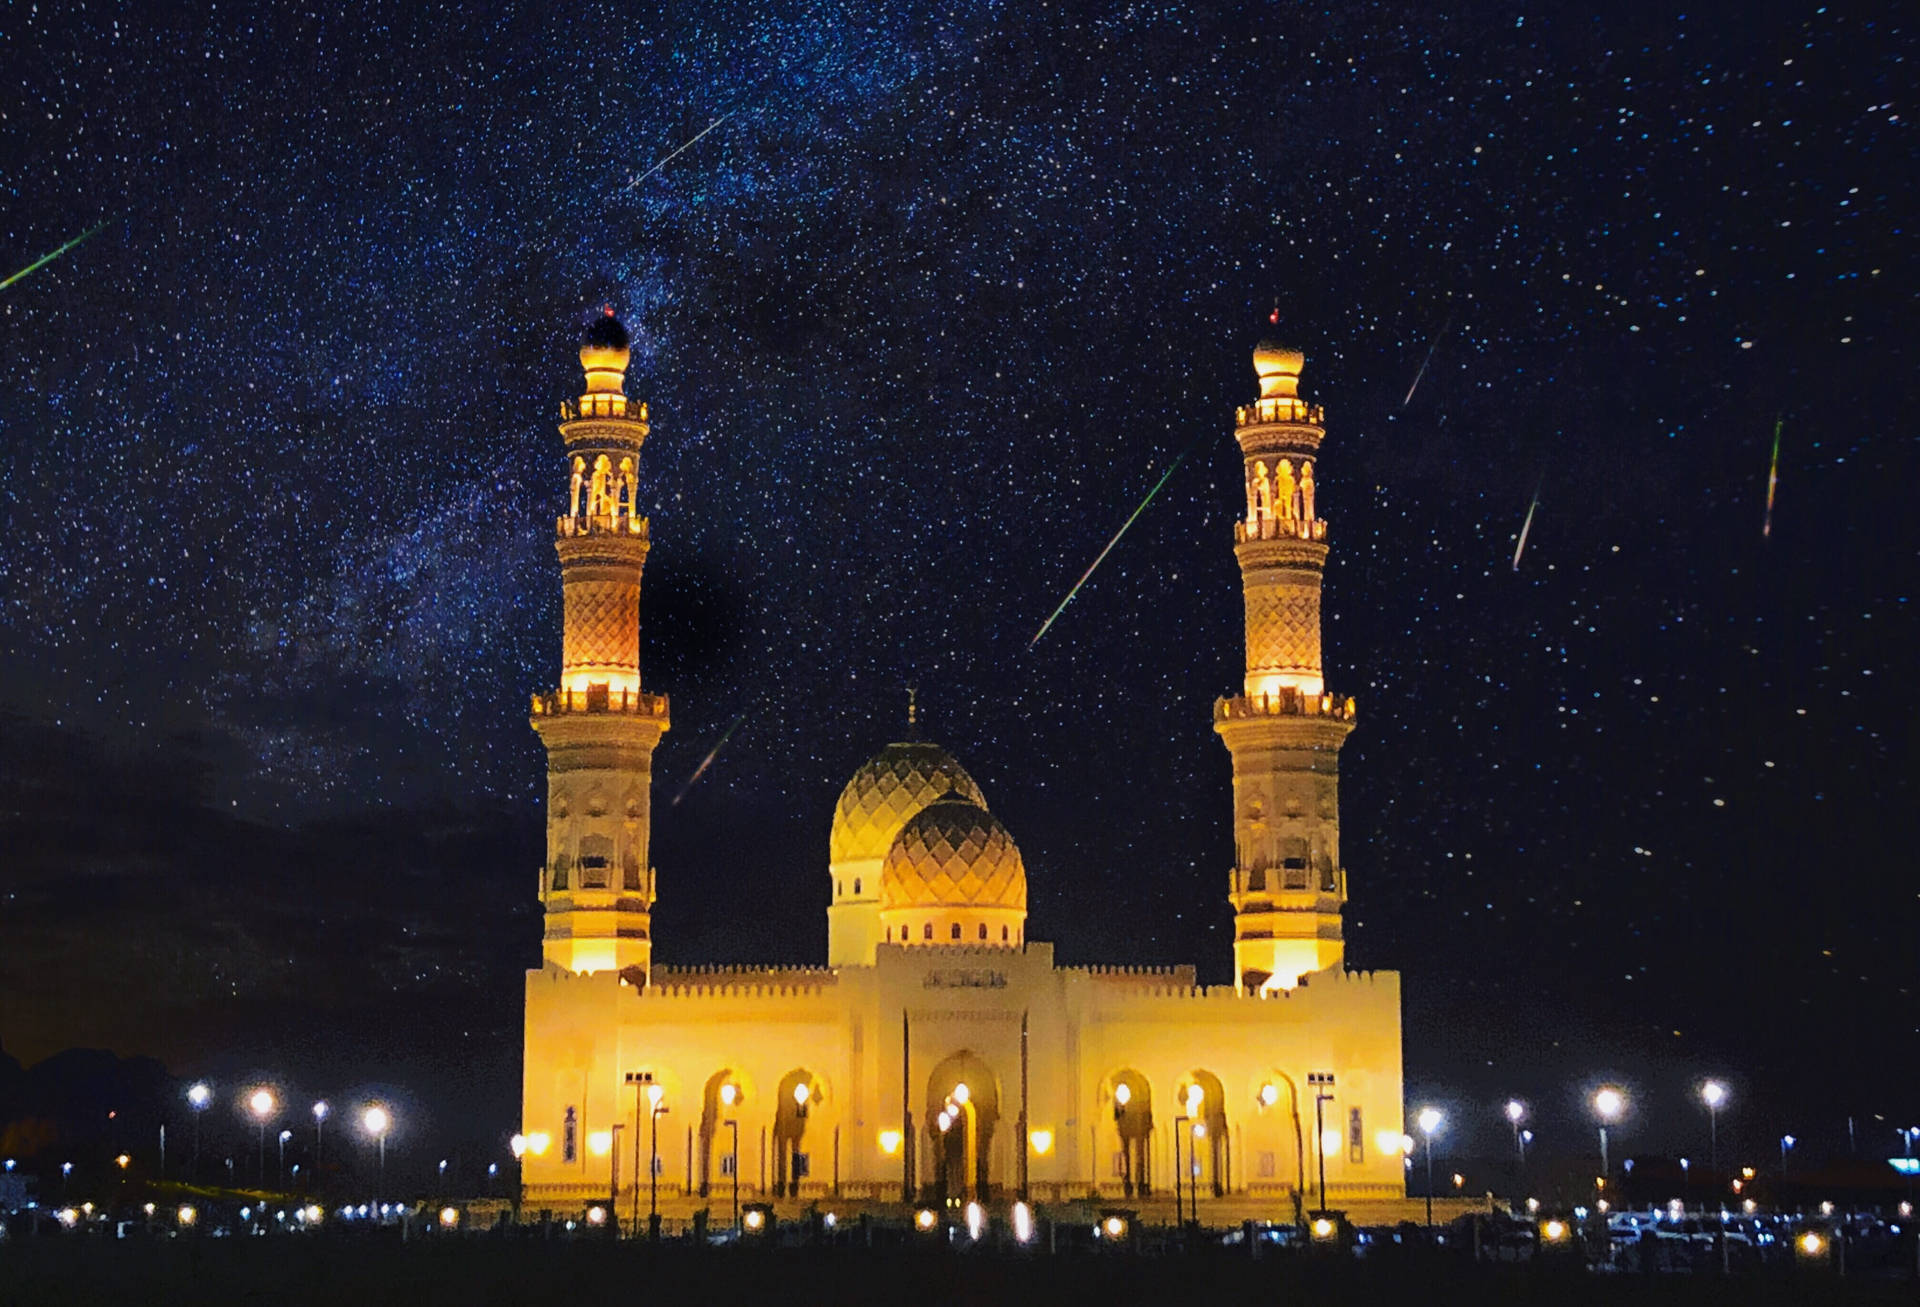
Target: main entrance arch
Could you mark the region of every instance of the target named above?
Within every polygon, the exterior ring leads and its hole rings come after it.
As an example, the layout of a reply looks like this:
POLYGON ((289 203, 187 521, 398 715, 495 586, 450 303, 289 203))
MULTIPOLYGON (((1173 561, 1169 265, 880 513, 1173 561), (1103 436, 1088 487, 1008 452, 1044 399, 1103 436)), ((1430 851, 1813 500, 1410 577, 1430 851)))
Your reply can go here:
POLYGON ((985 1202, 992 1190, 991 1147, 1001 1117, 1000 1080, 977 1053, 963 1049, 945 1058, 934 1068, 927 1083, 925 1120, 933 1165, 931 1178, 942 1197, 985 1202))

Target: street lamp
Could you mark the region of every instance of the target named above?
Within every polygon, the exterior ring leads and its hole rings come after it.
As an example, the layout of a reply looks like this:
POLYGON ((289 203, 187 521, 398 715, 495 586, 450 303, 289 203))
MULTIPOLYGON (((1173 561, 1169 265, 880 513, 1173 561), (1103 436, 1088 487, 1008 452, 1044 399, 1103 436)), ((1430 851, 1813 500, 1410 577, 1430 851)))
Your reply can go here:
POLYGON ((1522 1137, 1521 1124, 1526 1117, 1526 1106, 1520 1100, 1511 1099, 1505 1104, 1504 1112, 1512 1128, 1520 1167, 1524 1173, 1525 1161, 1525 1142, 1522 1137))
POLYGON ((200 1119, 202 1114, 210 1104, 213 1092, 205 1082, 197 1082, 186 1091, 186 1097, 193 1112, 194 1130, 193 1173, 190 1178, 196 1180, 200 1147, 200 1119))
POLYGON ((1131 1149, 1124 1127, 1126 1110, 1131 1098, 1131 1087, 1124 1081, 1115 1086, 1113 1091, 1114 1117, 1121 1148, 1124 1195, 1128 1197, 1134 1196, 1131 1149))
POLYGON ((1308 1072, 1306 1081, 1315 1091, 1315 1128, 1319 1186, 1319 1210, 1324 1213, 1326 1209, 1326 1130, 1324 1124, 1324 1104, 1333 1100, 1332 1089, 1336 1080, 1332 1072, 1308 1072))
POLYGON ((289 1129, 282 1129, 278 1135, 279 1167, 279 1185, 284 1191, 286 1180, 286 1168, 285 1151, 287 1142, 292 1138, 293 1132, 289 1129))
POLYGON ((1724 1084, 1716 1080, 1709 1080, 1700 1085, 1700 1097, 1710 1113, 1710 1170, 1717 1170, 1717 1114, 1728 1098, 1728 1090, 1724 1084))
POLYGON ((375 1139, 378 1147, 378 1180, 380 1190, 384 1191, 384 1174, 385 1140, 392 1123, 391 1115, 383 1105, 372 1104, 363 1111, 362 1126, 366 1133, 375 1139))
POLYGON ((649 1172, 650 1188, 649 1211, 649 1238, 657 1241, 659 1233, 659 1219, 657 1209, 657 1196, 659 1165, 658 1159, 657 1136, 659 1118, 669 1110, 663 1105, 664 1089, 656 1084, 648 1087, 646 1093, 650 1106, 650 1151, 649 1172))
POLYGON ((1780 1147, 1782 1178, 1782 1192, 1781 1199, 1783 1206, 1785 1202, 1785 1189, 1788 1172, 1788 1154, 1797 1142, 1796 1137, 1790 1134, 1784 1134, 1780 1140, 1780 1147))
POLYGON ((258 1131, 258 1172, 261 1184, 264 1185, 264 1152, 265 1128, 268 1121, 275 1114, 278 1105, 274 1094, 267 1087, 259 1087, 252 1091, 247 1100, 247 1106, 256 1119, 258 1131))
POLYGON ((1415 1119, 1426 1141, 1426 1226, 1430 1232, 1433 1224, 1432 1196, 1433 1192, 1433 1137, 1445 1121, 1443 1113, 1436 1108, 1430 1106, 1421 1109, 1415 1119))
POLYGON ((1599 1123, 1598 1127, 1601 1159, 1601 1176, 1603 1189, 1609 1174, 1608 1151, 1608 1126, 1618 1121, 1626 1108, 1626 1098, 1622 1091, 1612 1086, 1604 1086, 1593 1095, 1592 1106, 1599 1123))
POLYGON ((323 1100, 314 1102, 311 1109, 315 1121, 316 1137, 316 1148, 314 1168, 317 1173, 320 1169, 323 1161, 323 1137, 324 1123, 330 1111, 329 1104, 323 1100))

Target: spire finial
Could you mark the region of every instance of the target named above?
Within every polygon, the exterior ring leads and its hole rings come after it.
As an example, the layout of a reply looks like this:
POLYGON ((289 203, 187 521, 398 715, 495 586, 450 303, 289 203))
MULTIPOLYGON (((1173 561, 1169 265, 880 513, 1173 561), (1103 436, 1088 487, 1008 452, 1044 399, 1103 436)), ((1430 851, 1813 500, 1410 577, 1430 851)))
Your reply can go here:
POLYGON ((908 734, 910 739, 918 739, 917 722, 917 686, 909 682, 906 687, 908 699, 907 714, 908 734))
POLYGON ((1269 316, 1269 321, 1271 325, 1277 326, 1280 320, 1280 312, 1277 297, 1269 316))

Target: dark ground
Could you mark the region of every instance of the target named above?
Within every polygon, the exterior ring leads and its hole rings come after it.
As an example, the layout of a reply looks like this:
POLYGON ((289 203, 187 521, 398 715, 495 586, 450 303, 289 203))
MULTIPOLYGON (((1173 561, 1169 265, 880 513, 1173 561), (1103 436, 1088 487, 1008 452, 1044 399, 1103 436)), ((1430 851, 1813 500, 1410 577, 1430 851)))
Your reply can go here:
POLYGON ((852 1304, 927 1307, 980 1304, 1165 1303, 1204 1297, 1210 1307, 1244 1304, 1448 1304, 1554 1303, 1559 1307, 1630 1302, 1652 1304, 1913 1303, 1914 1281, 1782 1274, 1756 1278, 1597 1276, 1555 1266, 1473 1267, 1445 1258, 1368 1263, 1270 1258, 1256 1262, 1227 1252, 1187 1258, 1102 1255, 1043 1257, 919 1253, 902 1250, 709 1252, 469 1239, 403 1247, 348 1240, 201 1240, 154 1245, 48 1240, 0 1249, 0 1305, 126 1303, 169 1304, 276 1303, 361 1307, 606 1302, 852 1304))

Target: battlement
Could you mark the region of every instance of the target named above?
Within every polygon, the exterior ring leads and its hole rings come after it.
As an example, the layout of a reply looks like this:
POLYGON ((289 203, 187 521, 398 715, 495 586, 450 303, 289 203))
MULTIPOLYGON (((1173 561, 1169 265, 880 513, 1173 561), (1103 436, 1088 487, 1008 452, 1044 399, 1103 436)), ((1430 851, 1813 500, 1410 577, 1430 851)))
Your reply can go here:
POLYGON ((1260 399, 1236 409, 1236 427, 1276 424, 1294 424, 1321 427, 1324 421, 1323 407, 1294 397, 1274 397, 1260 399))
POLYGON ((1195 968, 1191 963, 1171 966, 1090 965, 1085 967, 1061 968, 1062 971, 1083 975, 1106 984, 1177 986, 1191 987, 1195 981, 1195 968))
POLYGON ((625 689, 615 692, 609 687, 597 690, 590 686, 585 690, 562 689, 533 695, 531 712, 534 717, 547 717, 586 713, 597 714, 618 714, 636 717, 666 719, 669 715, 669 696, 625 689))
POLYGON ((718 967, 655 969, 645 987, 637 991, 637 996, 645 1000, 715 998, 795 998, 821 995, 838 985, 838 975, 833 969, 821 967, 718 967))
POLYGON ((564 539, 601 535, 650 539, 650 518, 626 516, 616 517, 609 514, 576 517, 562 516, 556 520, 556 534, 564 539))
POLYGON ((1219 722, 1229 720, 1278 717, 1322 717, 1344 722, 1354 722, 1356 714, 1355 700, 1350 696, 1340 696, 1327 693, 1308 695, 1294 688, 1283 687, 1276 693, 1263 694, 1256 699, 1244 696, 1217 699, 1214 705, 1214 721, 1219 722))

